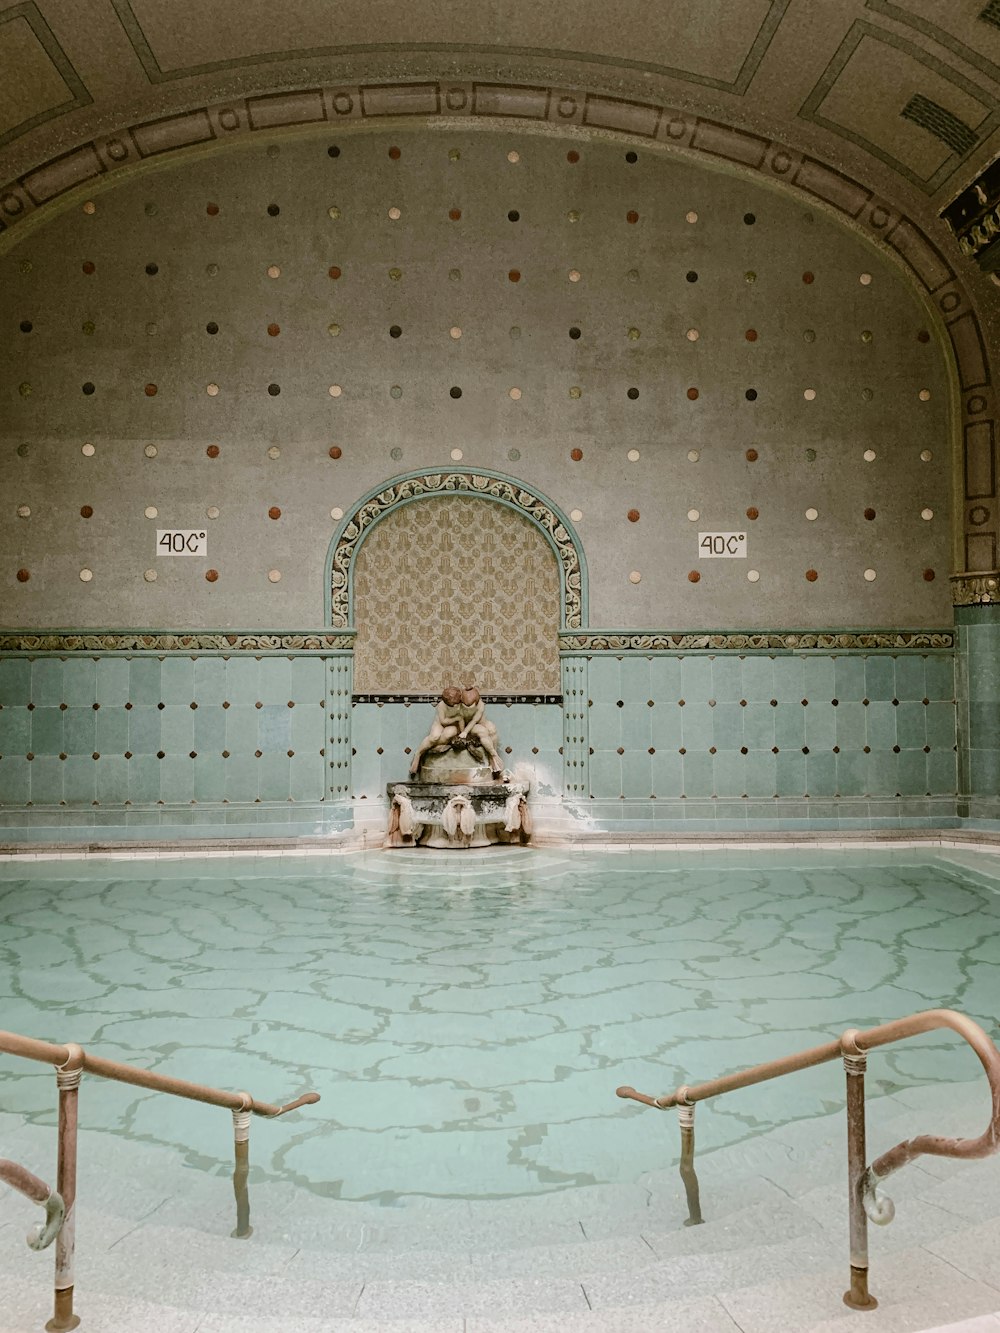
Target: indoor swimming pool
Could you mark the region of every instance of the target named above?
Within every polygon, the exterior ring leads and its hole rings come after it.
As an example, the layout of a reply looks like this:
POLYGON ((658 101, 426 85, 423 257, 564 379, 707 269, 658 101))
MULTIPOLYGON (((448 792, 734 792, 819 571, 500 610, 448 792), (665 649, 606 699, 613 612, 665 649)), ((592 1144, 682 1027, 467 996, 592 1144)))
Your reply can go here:
MULTIPOLYGON (((1000 897, 994 857, 917 851, 629 852, 499 849, 480 858, 427 852, 313 857, 8 862, 0 870, 0 987, 4 1028, 46 1040, 78 1042, 93 1053, 280 1103, 314 1088, 323 1100, 272 1126, 257 1122, 252 1143, 253 1179, 388 1209, 428 1208, 436 1201, 508 1200, 587 1187, 627 1186, 675 1159, 675 1122, 615 1099, 619 1083, 658 1093, 813 1045, 841 1032, 943 1005, 965 1011, 995 1036, 1000 979, 1000 897)), ((122 1140, 168 1154, 176 1163, 221 1175, 231 1171, 231 1128, 227 1113, 88 1077, 81 1092, 81 1124, 106 1136, 109 1155, 122 1140)), ((843 1072, 831 1064, 718 1100, 699 1112, 699 1155, 747 1144, 760 1132, 836 1111, 843 1103, 843 1072)), ((869 1095, 981 1076, 976 1056, 955 1038, 937 1034, 879 1052, 870 1061, 869 1095)), ((54 1125, 55 1081, 44 1066, 4 1057, 0 1069, 0 1112, 31 1126, 54 1125)))

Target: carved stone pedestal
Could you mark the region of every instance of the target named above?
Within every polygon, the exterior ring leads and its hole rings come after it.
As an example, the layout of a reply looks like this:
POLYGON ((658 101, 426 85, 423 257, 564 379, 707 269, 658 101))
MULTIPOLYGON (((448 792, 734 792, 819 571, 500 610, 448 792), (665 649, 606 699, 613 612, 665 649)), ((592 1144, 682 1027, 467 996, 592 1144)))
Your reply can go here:
POLYGON ((470 849, 498 843, 527 842, 530 837, 530 822, 526 802, 529 786, 527 782, 510 779, 479 782, 436 782, 410 780, 386 785, 390 803, 390 820, 385 842, 387 848, 420 846, 449 849, 470 849))

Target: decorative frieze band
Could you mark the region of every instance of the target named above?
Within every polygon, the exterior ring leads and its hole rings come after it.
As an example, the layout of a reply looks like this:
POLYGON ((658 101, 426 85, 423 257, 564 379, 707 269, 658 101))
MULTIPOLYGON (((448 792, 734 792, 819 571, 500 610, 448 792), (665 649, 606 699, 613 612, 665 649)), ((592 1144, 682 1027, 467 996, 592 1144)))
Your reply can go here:
POLYGON ((965 606, 985 604, 1000 605, 1000 572, 987 572, 952 575, 953 595, 953 605, 958 606, 965 606))
POLYGON ((949 630, 763 631, 740 632, 646 632, 608 631, 559 634, 559 645, 562 653, 628 652, 739 651, 758 651, 936 649, 949 650, 954 647, 954 633, 949 630))
POLYGON ((195 653, 206 652, 243 653, 279 652, 300 653, 326 653, 353 649, 355 635, 351 632, 324 631, 314 632, 193 631, 140 631, 136 632, 51 630, 47 631, 0 631, 0 653, 92 653, 112 652, 195 653))

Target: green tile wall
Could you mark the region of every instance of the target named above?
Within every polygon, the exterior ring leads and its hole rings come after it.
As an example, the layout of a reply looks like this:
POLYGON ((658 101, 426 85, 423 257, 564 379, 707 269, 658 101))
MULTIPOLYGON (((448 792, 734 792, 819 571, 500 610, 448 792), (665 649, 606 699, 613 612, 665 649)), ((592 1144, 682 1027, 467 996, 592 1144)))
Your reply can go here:
POLYGON ((971 819, 1000 820, 1000 606, 956 608, 957 642, 957 675, 959 687, 958 719, 962 748, 961 779, 962 813, 971 819))
POLYGON ((690 807, 707 819, 721 804, 735 817, 765 819, 789 815, 789 802, 813 809, 839 804, 860 813, 859 802, 918 802, 933 796, 953 805, 957 789, 956 713, 953 657, 950 653, 752 656, 696 654, 619 656, 595 653, 587 663, 590 799, 604 818, 614 818, 608 803, 624 802, 630 818, 682 817, 690 807), (651 811, 646 816, 636 809, 643 802, 651 811))
POLYGON ((7 658, 0 660, 0 805, 11 810, 51 806, 77 808, 239 803, 317 802, 326 798, 325 723, 328 666, 320 657, 141 657, 7 658))

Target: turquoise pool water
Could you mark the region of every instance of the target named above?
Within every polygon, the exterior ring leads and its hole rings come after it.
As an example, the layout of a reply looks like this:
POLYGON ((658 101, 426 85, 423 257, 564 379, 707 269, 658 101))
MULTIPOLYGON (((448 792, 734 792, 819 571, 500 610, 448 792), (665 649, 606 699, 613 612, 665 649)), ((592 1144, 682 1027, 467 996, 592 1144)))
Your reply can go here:
MULTIPOLYGON (((660 1092, 818 1042, 841 1031, 942 1004, 966 1010, 996 1036, 1000 977, 1000 882, 974 862, 912 852, 628 853, 499 849, 482 855, 395 852, 314 858, 8 863, 0 868, 0 1027, 51 1040, 74 1040, 101 1054, 280 1102, 315 1087, 323 1101, 273 1125, 255 1122, 251 1147, 255 1178, 295 1182, 320 1195, 394 1205, 418 1198, 498 1198, 627 1181, 674 1160, 676 1120, 616 1100, 617 1084, 660 1092)), ((232 1133, 227 1113, 89 1078, 80 1095, 85 1126, 172 1149, 192 1166, 229 1171, 232 1133)), ((842 1103, 842 1071, 833 1064, 725 1098, 699 1111, 699 1152, 736 1142, 763 1128, 832 1110, 842 1103)), ((920 1082, 978 1077, 976 1058, 952 1038, 936 1035, 871 1057, 871 1093, 920 1082)), ((48 1068, 0 1056, 0 1111, 54 1124, 54 1079, 48 1068)))

